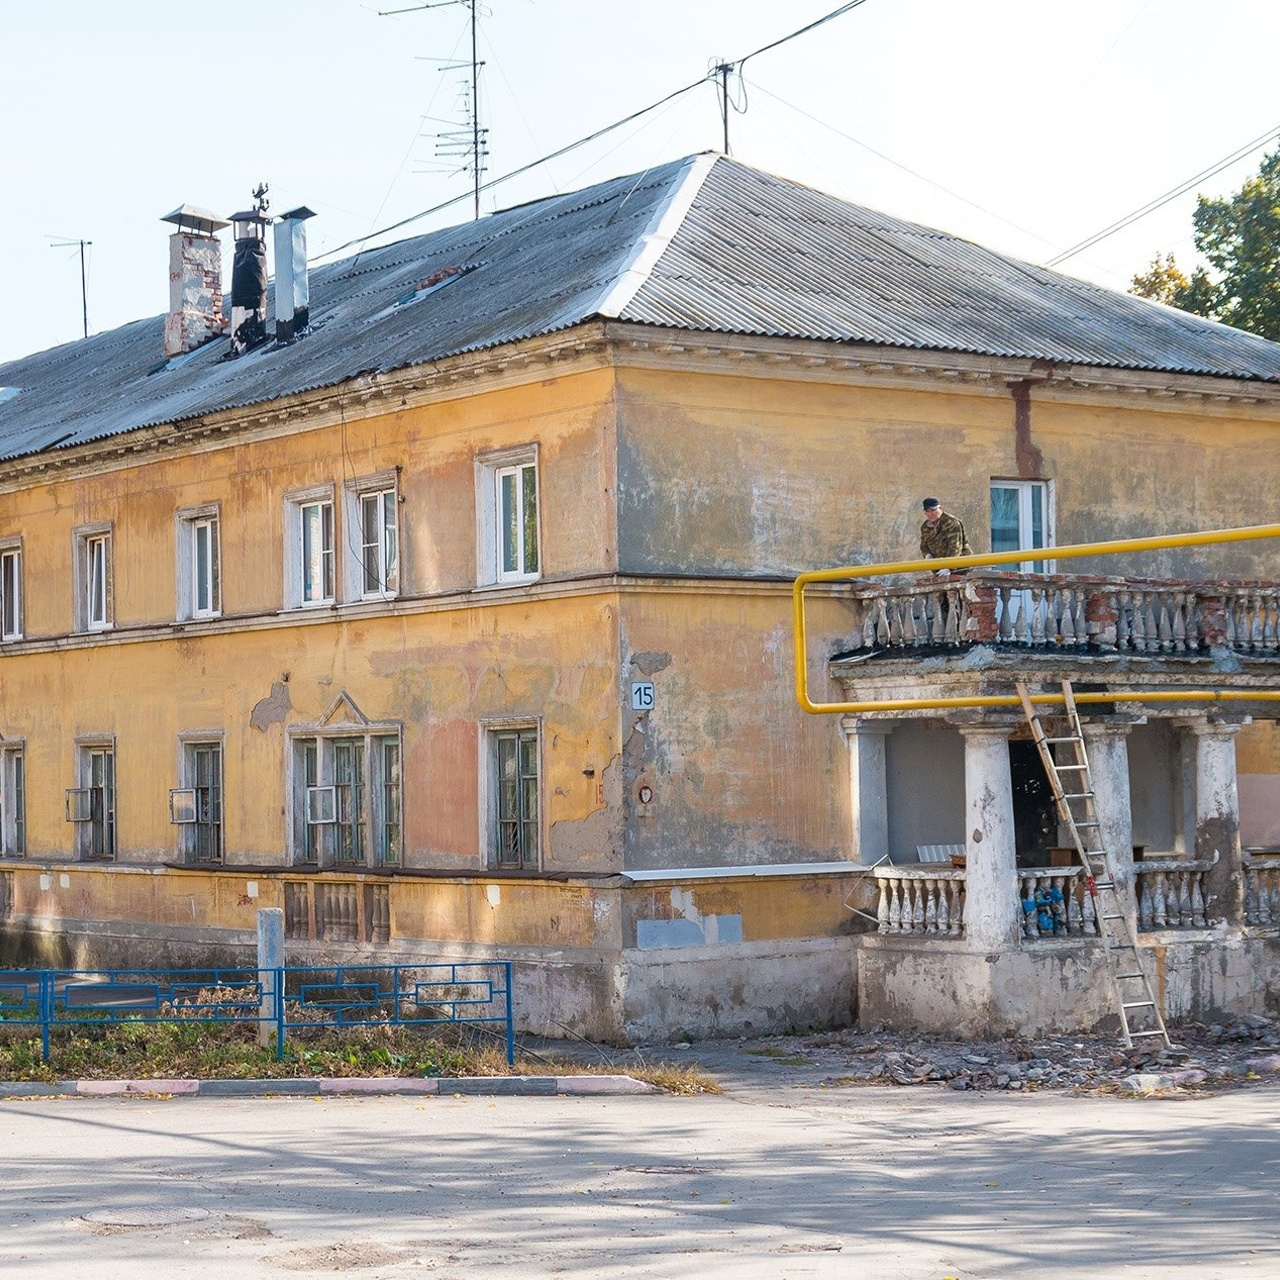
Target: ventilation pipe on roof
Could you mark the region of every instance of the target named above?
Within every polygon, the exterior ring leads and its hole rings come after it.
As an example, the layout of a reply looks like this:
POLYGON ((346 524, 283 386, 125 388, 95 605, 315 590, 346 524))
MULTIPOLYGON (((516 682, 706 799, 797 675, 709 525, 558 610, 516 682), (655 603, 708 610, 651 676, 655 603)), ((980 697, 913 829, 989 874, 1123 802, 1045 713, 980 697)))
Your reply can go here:
POLYGON ((305 332, 309 324, 309 288, 307 264, 305 221, 316 215, 309 208, 301 206, 281 215, 274 227, 275 283, 275 337, 278 342, 288 342, 305 332))
POLYGON ((185 204, 161 219, 177 226, 178 230, 170 236, 169 249, 170 298, 164 333, 164 352, 167 359, 193 350, 221 333, 224 327, 222 280, 222 249, 216 233, 230 224, 206 210, 185 204))
POLYGON ((267 221, 267 187, 264 182, 253 191, 255 208, 230 215, 235 235, 232 280, 232 308, 230 357, 239 356, 259 345, 267 338, 266 322, 268 277, 265 232, 267 221))

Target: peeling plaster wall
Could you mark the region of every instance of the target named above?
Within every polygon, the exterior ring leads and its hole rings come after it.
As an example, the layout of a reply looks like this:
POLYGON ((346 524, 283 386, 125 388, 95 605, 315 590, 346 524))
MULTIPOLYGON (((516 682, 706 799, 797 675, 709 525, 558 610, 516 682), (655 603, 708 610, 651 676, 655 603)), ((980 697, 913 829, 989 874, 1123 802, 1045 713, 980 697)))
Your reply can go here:
POLYGON ((403 723, 405 865, 480 868, 483 723, 501 720, 538 724, 542 734, 545 869, 607 871, 621 865, 618 610, 606 577, 589 592, 477 592, 477 455, 536 443, 539 451, 543 584, 611 573, 616 560, 612 374, 603 369, 469 393, 363 418, 359 400, 334 396, 305 429, 196 439, 187 453, 129 455, 9 492, 0 515, 0 537, 22 536, 26 641, 7 644, 0 690, 0 737, 23 741, 27 774, 27 843, 30 857, 67 857, 75 834, 64 817, 63 790, 76 783, 76 736, 115 738, 118 859, 155 864, 177 857, 179 831, 168 822, 168 791, 179 784, 179 733, 223 735, 226 862, 285 864, 287 731, 319 720, 343 692, 366 719, 403 723), (340 601, 357 595, 345 486, 355 478, 398 473, 402 574, 400 600, 329 609, 284 610, 286 493, 318 484, 333 486, 340 601), (220 519, 222 618, 212 622, 176 623, 176 511, 217 503, 220 519), (90 637, 72 637, 73 528, 106 521, 112 527, 113 630, 90 637))
MULTIPOLYGON (((957 386, 924 379, 841 386, 811 378, 716 371, 708 376, 634 368, 619 370, 619 527, 624 571, 794 573, 812 568, 899 558, 917 553, 920 497, 935 492, 964 520, 975 551, 990 549, 989 486, 993 477, 1053 480, 1059 544, 1256 524, 1259 477, 1274 474, 1280 419, 1273 405, 1242 406, 1126 392, 1080 391, 1051 381, 1026 386, 1021 416, 1013 392, 998 380, 957 386)), ((1157 576, 1280 578, 1280 544, 1253 543, 1155 553, 1137 559, 1109 558, 1099 571, 1157 576)), ((1062 567, 1084 573, 1088 561, 1062 567)))
POLYGON ((847 752, 833 718, 804 716, 794 701, 789 591, 761 587, 735 592, 674 586, 629 592, 621 597, 622 687, 644 679, 654 683, 654 709, 635 712, 624 698, 620 784, 625 825, 624 865, 628 870, 834 860, 845 857, 849 836, 847 752))
MULTIPOLYGON (((934 940, 923 946, 897 945, 893 939, 861 938, 858 955, 858 1024, 867 1028, 878 1023, 949 1036, 990 1038, 1060 1033, 1071 1030, 1117 1032, 1119 1024, 1108 979, 1096 944, 1062 940, 999 954, 973 954, 961 944, 934 940)), ((1167 1019, 1211 1021, 1227 1013, 1276 1012, 1277 980, 1280 976, 1280 938, 1247 938, 1218 931, 1189 940, 1169 934, 1143 936, 1142 944, 1167 1019)))

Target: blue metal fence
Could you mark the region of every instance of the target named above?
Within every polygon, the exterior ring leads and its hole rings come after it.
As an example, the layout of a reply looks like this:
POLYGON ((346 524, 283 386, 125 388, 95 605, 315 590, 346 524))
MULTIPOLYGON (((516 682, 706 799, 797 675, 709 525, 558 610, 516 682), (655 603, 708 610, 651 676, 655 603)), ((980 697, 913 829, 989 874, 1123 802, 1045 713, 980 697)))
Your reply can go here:
POLYGON ((0 970, 0 1026, 39 1026, 44 1060, 49 1058, 51 1033, 55 1027, 139 1023, 248 1023, 273 1030, 279 1058, 283 1058, 290 1031, 394 1026, 423 1029, 452 1025, 487 1027, 504 1037, 508 1064, 515 1063, 510 960, 454 963, 180 970, 0 970))

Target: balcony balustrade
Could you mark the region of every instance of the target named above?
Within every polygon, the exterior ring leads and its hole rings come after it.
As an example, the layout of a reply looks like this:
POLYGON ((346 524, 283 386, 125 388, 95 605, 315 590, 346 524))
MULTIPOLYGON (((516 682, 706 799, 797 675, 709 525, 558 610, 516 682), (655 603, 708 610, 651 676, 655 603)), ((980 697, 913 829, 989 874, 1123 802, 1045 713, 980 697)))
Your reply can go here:
MULTIPOLYGON (((880 865, 870 871, 878 887, 877 927, 880 934, 926 937, 958 937, 964 935, 965 869, 953 867, 880 865)), ((1204 881, 1215 861, 1169 856, 1135 863, 1138 931, 1203 929, 1215 923, 1204 881)), ((1099 932, 1092 896, 1088 892, 1082 866, 1019 868, 1017 910, 1021 935, 1027 939, 1097 937, 1099 932)), ((1246 863, 1246 917, 1251 925, 1280 925, 1280 859, 1246 863)))
POLYGON ((926 578, 903 583, 867 583, 852 589, 853 623, 849 639, 852 649, 903 650, 925 647, 995 644, 1039 648, 1190 656, 1221 648, 1259 657, 1280 657, 1280 584, 1203 582, 983 571, 960 576, 926 578))

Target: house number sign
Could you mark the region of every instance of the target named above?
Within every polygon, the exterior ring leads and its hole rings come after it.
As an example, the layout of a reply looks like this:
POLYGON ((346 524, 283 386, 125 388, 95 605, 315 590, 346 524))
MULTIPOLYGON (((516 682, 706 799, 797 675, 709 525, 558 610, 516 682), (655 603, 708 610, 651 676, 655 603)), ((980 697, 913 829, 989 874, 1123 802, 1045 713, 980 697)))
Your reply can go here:
POLYGON ((631 709, 638 711, 648 711, 653 709, 655 705, 655 693, 653 681, 638 681, 631 684, 631 709))

